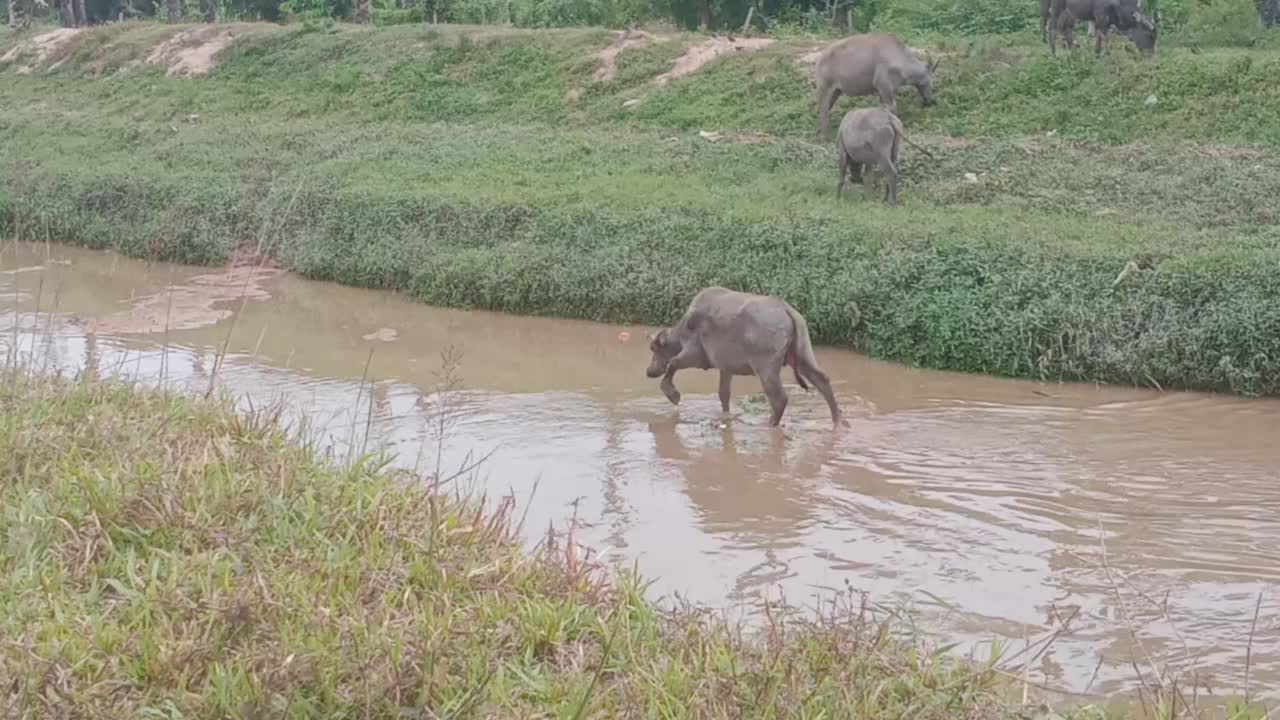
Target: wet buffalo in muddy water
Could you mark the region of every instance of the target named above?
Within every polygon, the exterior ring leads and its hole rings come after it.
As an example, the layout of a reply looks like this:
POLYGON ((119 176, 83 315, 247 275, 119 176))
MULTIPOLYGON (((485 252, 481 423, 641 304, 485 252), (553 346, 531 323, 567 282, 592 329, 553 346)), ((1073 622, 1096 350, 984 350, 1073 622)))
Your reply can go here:
POLYGON ((757 375, 772 409, 770 426, 778 425, 789 401, 780 377, 783 366, 792 366, 798 384, 807 391, 806 379, 816 387, 828 404, 834 427, 844 422, 827 376, 817 365, 805 320, 789 303, 778 297, 739 292, 720 287, 708 287, 694 297, 680 321, 673 327, 661 329, 650 337, 651 362, 645 373, 650 378, 662 377, 661 390, 673 404, 679 405, 680 395, 673 382, 674 373, 682 369, 720 370, 719 396, 723 412, 729 412, 730 387, 733 375, 757 375))
POLYGON ((895 111, 897 89, 904 84, 914 85, 920 94, 923 106, 931 106, 935 101, 931 79, 939 61, 927 64, 917 59, 902 41, 893 35, 884 33, 858 34, 835 42, 821 50, 815 65, 815 79, 817 95, 817 118, 820 141, 826 143, 829 139, 829 113, 840 95, 855 96, 878 95, 881 106, 895 111))
MULTIPOLYGON (((1102 55, 1105 44, 1108 55, 1110 47, 1106 43, 1112 30, 1117 30, 1130 39, 1142 54, 1149 55, 1154 53, 1157 32, 1154 20, 1141 12, 1136 0, 1052 0, 1048 24, 1051 55, 1056 53, 1056 41, 1058 34, 1064 36, 1068 49, 1074 49, 1074 27, 1081 20, 1092 22, 1096 42, 1095 55, 1102 55)), ((1041 0, 1043 13, 1045 0, 1041 0)))

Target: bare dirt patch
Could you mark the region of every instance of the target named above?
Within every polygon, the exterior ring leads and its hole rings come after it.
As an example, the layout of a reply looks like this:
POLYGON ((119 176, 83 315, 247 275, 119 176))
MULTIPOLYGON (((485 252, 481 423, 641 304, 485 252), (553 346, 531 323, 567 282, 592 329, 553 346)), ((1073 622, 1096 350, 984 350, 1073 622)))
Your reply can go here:
POLYGON ((964 149, 972 147, 976 145, 976 141, 968 138, 956 137, 948 135, 921 133, 911 133, 910 138, 920 144, 951 149, 964 149))
POLYGON ((740 132, 700 131, 699 136, 703 139, 713 143, 722 141, 739 144, 766 144, 776 142, 775 138, 767 133, 750 131, 740 132))
POLYGON ((17 45, 0 57, 0 62, 9 63, 25 59, 31 61, 16 68, 17 73, 30 73, 35 66, 44 64, 69 40, 80 32, 80 28, 59 28, 33 37, 30 41, 17 45))
POLYGON ((740 39, 714 38, 689 47, 675 62, 672 70, 655 78, 654 83, 662 86, 673 79, 691 74, 699 70, 708 63, 720 56, 731 52, 752 51, 764 48, 774 43, 774 39, 766 38, 740 39))
POLYGON ((1256 160, 1265 158, 1269 155, 1264 151, 1255 148, 1218 144, 1203 144, 1194 146, 1195 152, 1200 156, 1213 159, 1256 160))
POLYGON ((395 328, 382 327, 372 332, 362 336, 362 338, 368 341, 391 342, 395 341, 398 337, 398 332, 395 328))
POLYGON ((616 62, 619 55, 627 49, 638 49, 666 39, 644 31, 634 30, 626 30, 618 33, 614 41, 606 47, 595 54, 599 64, 594 73, 592 79, 596 83, 612 81, 616 76, 618 68, 616 62))
POLYGON ((228 267, 222 272, 195 276, 183 284, 173 285, 160 292, 137 299, 127 309, 86 322, 88 332, 135 334, 147 334, 194 329, 209 326, 227 318, 234 312, 234 306, 226 307, 243 298, 254 300, 267 300, 271 295, 260 285, 266 280, 283 272, 280 268, 228 267))
POLYGON ((806 47, 801 54, 797 56, 796 61, 803 65, 816 65, 817 62, 822 52, 827 46, 825 45, 806 47))
POLYGON ((181 76, 205 74, 216 65, 217 55, 235 40, 232 32, 216 25, 181 32, 154 48, 145 60, 146 64, 167 67, 166 76, 181 76))
POLYGON ((1061 143, 1039 141, 1028 137, 1024 137, 1013 141, 1012 144, 1020 149, 1028 156, 1034 156, 1044 154, 1053 151, 1056 147, 1061 147, 1061 143))

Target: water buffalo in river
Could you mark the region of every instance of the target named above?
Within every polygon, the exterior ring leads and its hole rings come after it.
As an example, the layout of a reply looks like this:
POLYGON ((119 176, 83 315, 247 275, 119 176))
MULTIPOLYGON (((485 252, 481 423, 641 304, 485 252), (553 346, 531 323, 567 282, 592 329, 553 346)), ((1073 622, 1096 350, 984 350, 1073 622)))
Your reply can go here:
POLYGON ((1073 27, 1081 20, 1088 20, 1093 23, 1096 41, 1095 54, 1100 55, 1112 29, 1116 29, 1129 38, 1143 54, 1148 55, 1154 52, 1156 40, 1156 27, 1153 20, 1141 13, 1136 0, 1052 0, 1049 40, 1051 53, 1056 54, 1056 38, 1058 34, 1064 35, 1068 49, 1074 49, 1073 27))
POLYGON ((851 36, 830 44, 820 52, 815 65, 815 73, 819 138, 825 144, 829 139, 829 112, 840 95, 853 96, 879 95, 880 105, 896 111, 896 94, 899 86, 909 84, 916 87, 925 106, 933 105, 935 101, 932 85, 932 77, 938 61, 927 64, 916 59, 902 41, 890 34, 871 33, 851 36))
POLYGON ((836 192, 837 200, 841 197, 843 186, 847 176, 857 183, 864 183, 863 172, 875 166, 881 176, 888 176, 885 189, 885 201, 896 205, 899 180, 897 165, 901 140, 905 140, 918 150, 932 157, 928 152, 905 137, 900 119, 896 115, 884 108, 860 108, 847 112, 839 127, 836 141, 839 158, 839 176, 836 192))
POLYGON ((815 385, 828 404, 834 427, 844 422, 827 376, 817 365, 805 320, 796 309, 779 297, 745 293, 714 286, 703 289, 693 299, 677 325, 659 330, 650 337, 651 362, 645 373, 650 378, 662 377, 660 387, 672 404, 679 404, 680 394, 673 382, 673 375, 680 369, 719 369, 719 396, 723 412, 728 413, 732 376, 755 374, 760 380, 772 410, 770 426, 778 425, 789 401, 780 377, 783 366, 792 366, 797 382, 805 391, 809 389, 806 379, 815 385))

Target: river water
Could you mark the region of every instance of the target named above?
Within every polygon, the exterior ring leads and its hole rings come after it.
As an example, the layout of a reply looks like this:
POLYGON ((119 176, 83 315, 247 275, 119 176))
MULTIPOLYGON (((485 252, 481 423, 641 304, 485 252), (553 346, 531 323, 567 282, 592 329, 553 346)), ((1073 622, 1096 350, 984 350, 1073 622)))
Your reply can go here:
POLYGON ((682 597, 704 605, 751 610, 767 598, 809 605, 834 588, 852 587, 885 604, 907 603, 927 629, 983 656, 995 637, 1017 650, 1044 637, 1074 612, 1070 626, 1032 666, 1031 681, 1079 694, 1130 691, 1139 684, 1133 666, 1196 667, 1215 693, 1238 691, 1245 683, 1246 654, 1253 693, 1280 698, 1280 402, 1150 390, 1051 384, 909 369, 826 347, 816 350, 851 424, 833 431, 821 396, 787 385, 792 400, 780 431, 769 428, 758 380, 736 378, 734 418, 722 422, 713 372, 685 371, 676 377, 685 398, 676 410, 643 373, 648 360, 644 328, 431 308, 389 293, 314 282, 281 272, 143 263, 106 253, 52 245, 0 244, 0 355, 72 370, 87 366, 203 391, 225 344, 216 382, 248 404, 283 403, 338 455, 381 446, 396 454, 397 464, 452 470, 472 456, 489 456, 478 471, 456 481, 492 497, 514 496, 531 542, 576 517, 576 538, 619 568, 637 564, 655 599, 682 597), (445 349, 459 352, 454 391, 440 394, 445 349))

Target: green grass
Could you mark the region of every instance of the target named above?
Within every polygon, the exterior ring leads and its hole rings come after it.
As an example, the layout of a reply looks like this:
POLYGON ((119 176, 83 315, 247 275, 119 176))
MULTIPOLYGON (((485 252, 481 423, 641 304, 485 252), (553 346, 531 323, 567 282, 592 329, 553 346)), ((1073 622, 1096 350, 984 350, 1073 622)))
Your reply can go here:
POLYGON ((938 158, 903 148, 901 208, 887 208, 853 193, 836 203, 834 151, 816 145, 810 81, 795 58, 816 45, 808 40, 783 40, 758 53, 735 53, 661 89, 650 84, 696 36, 625 52, 614 83, 593 84, 593 53, 611 38, 605 31, 401 26, 380 29, 248 26, 207 78, 165 78, 159 69, 133 65, 157 41, 158 26, 126 23, 80 34, 63 50, 75 59, 25 76, 0 68, 0 156, 0 228, 143 256, 211 264, 242 248, 261 248, 306 276, 402 290, 433 304, 655 324, 674 321, 695 291, 712 283, 784 295, 807 316, 816 340, 915 365, 1005 375, 1273 394, 1280 392, 1280 204, 1279 52, 1162 45, 1154 61, 1136 60, 1122 38, 1102 61, 1087 51, 1051 58, 1034 37, 942 40, 938 107, 923 109, 913 91, 903 90, 899 106, 908 132, 938 158), (727 132, 725 142, 704 142, 696 130, 727 132), (762 144, 738 142, 738 133, 766 134, 762 144))
POLYGON ((611 581, 562 538, 553 537, 536 554, 522 550, 514 537, 511 506, 484 512, 473 502, 427 494, 424 479, 387 469, 376 456, 339 468, 284 433, 270 412, 236 415, 228 403, 148 390, 118 380, 64 379, 7 371, 0 375, 0 662, 0 715, 17 718, 61 718, 614 717, 812 717, 941 718, 1009 715, 1009 681, 986 663, 952 661, 902 631, 905 626, 853 603, 816 618, 788 611, 758 636, 691 609, 662 611, 643 598, 643 583, 628 573, 611 581))

